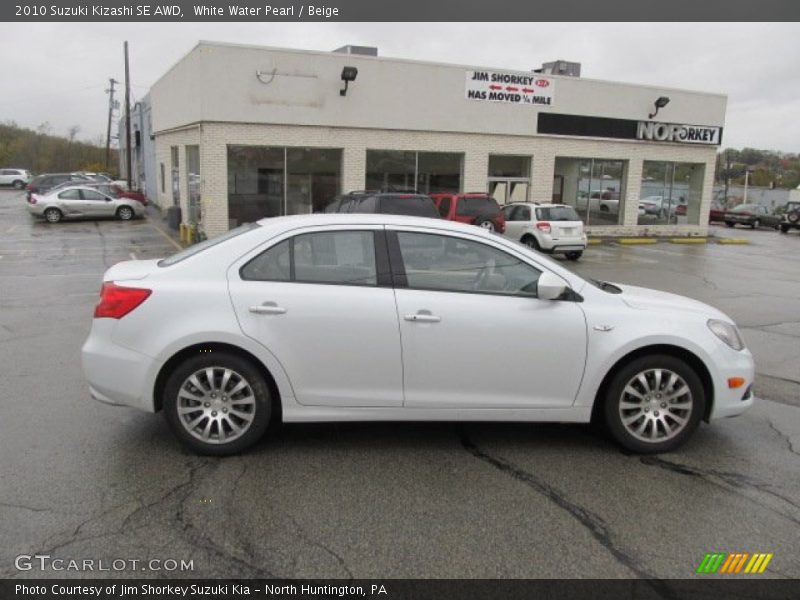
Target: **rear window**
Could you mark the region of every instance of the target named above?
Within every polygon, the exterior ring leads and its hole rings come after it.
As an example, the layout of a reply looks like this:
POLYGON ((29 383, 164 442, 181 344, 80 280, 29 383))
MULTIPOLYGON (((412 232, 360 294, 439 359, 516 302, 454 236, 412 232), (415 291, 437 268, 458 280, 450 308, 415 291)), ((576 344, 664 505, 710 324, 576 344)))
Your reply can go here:
POLYGON ((436 218, 440 218, 440 215, 434 203, 428 196, 416 195, 399 195, 395 196, 382 196, 380 199, 380 212, 384 214, 390 214, 436 218))
POLYGON ((478 197, 474 198, 459 198, 456 213, 460 216, 477 216, 488 215, 493 216, 500 212, 500 208, 494 198, 488 197, 478 197))
POLYGON ((732 212, 738 213, 739 212, 750 212, 755 211, 758 207, 758 205, 746 204, 742 204, 732 209, 731 213, 732 212))
POLYGON ((576 211, 571 207, 566 206, 562 207, 541 207, 536 209, 537 217, 540 220, 555 221, 580 221, 580 218, 576 211))
POLYGON ((246 223, 219 236, 212 238, 191 246, 168 257, 161 260, 157 263, 159 267, 166 267, 171 266, 210 248, 240 235, 260 226, 256 223, 246 223))

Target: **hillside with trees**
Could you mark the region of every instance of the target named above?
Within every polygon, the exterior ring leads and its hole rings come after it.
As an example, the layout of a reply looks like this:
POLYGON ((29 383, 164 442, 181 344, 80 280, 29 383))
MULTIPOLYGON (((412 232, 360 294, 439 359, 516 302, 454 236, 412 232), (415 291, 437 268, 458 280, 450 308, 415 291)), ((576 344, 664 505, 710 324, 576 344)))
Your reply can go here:
MULTIPOLYGON (((0 123, 0 168, 9 167, 29 169, 32 173, 83 171, 105 171, 105 148, 103 140, 98 139, 92 142, 80 141, 76 138, 81 129, 77 126, 71 127, 63 137, 54 134, 50 125, 46 121, 35 130, 20 127, 14 122, 0 123)), ((117 151, 112 148, 108 170, 114 175, 117 170, 117 151)))
POLYGON ((716 179, 717 183, 724 183, 728 178, 733 185, 744 185, 746 169, 750 171, 749 185, 761 187, 784 188, 797 188, 800 183, 800 155, 793 153, 787 153, 749 148, 738 149, 728 148, 717 154, 716 179))

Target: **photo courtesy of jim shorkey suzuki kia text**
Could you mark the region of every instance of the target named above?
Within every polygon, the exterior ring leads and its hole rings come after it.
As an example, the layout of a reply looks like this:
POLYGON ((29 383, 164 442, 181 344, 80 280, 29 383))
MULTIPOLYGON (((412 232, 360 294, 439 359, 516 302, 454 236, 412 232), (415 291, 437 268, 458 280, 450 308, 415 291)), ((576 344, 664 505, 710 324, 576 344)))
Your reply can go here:
POLYGON ((390 598, 387 586, 381 584, 357 585, 320 585, 293 583, 289 584, 232 584, 228 583, 204 585, 198 584, 160 584, 138 583, 134 585, 123 583, 103 585, 60 584, 15 584, 14 588, 16 596, 47 596, 80 598, 85 597, 111 598, 116 596, 169 598, 226 597, 249 596, 256 594, 267 596, 316 596, 357 597, 390 598))
MULTIPOLYGON (((102 4, 82 4, 74 6, 66 6, 35 4, 28 5, 15 5, 15 17, 34 17, 70 18, 79 17, 107 17, 111 18, 128 17, 134 18, 163 17, 183 18, 185 14, 182 6, 161 4, 131 4, 119 6, 106 6, 102 4)), ((291 17, 299 19, 306 18, 316 18, 335 19, 340 17, 340 8, 331 6, 307 4, 294 4, 286 6, 276 6, 268 5, 251 7, 226 5, 222 6, 211 4, 196 4, 191 6, 191 16, 198 17, 222 18, 227 17, 246 17, 256 19, 284 18, 291 17)))

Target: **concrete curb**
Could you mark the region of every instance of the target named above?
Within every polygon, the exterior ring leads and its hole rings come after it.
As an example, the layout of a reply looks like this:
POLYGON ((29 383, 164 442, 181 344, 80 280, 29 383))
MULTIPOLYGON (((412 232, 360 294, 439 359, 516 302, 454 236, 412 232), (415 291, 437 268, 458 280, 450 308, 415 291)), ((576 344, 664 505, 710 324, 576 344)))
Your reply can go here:
POLYGON ((642 238, 590 238, 587 244, 591 246, 604 245, 650 245, 662 243, 699 245, 700 244, 746 245, 751 243, 749 239, 732 238, 699 237, 667 238, 640 237, 642 238))

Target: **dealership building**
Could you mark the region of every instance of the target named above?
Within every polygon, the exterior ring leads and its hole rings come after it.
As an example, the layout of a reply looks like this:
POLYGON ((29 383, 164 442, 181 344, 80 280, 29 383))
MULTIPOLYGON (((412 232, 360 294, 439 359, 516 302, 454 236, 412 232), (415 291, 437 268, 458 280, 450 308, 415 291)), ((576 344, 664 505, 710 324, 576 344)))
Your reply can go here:
POLYGON ((580 78, 580 65, 556 60, 530 72, 379 57, 375 48, 347 46, 332 52, 302 51, 201 41, 152 86, 136 134, 136 156, 134 173, 161 209, 180 205, 183 223, 198 225, 209 237, 261 217, 319 211, 339 193, 365 189, 488 192, 502 204, 514 201, 559 202, 574 206, 592 234, 602 235, 706 235, 716 153, 721 142, 727 99, 725 95, 580 78))

